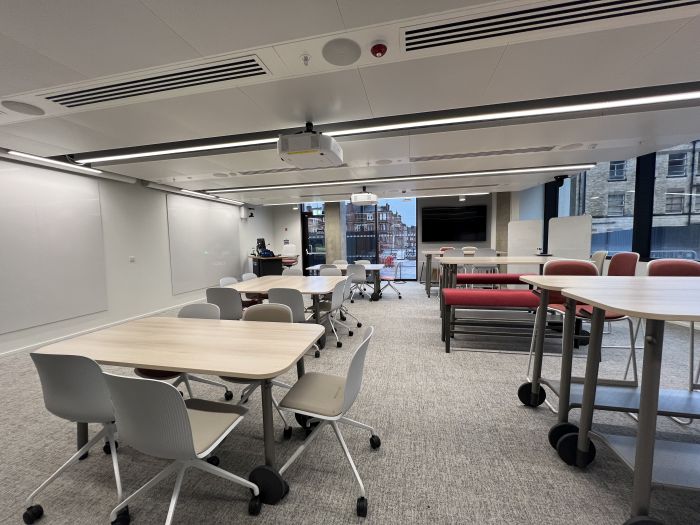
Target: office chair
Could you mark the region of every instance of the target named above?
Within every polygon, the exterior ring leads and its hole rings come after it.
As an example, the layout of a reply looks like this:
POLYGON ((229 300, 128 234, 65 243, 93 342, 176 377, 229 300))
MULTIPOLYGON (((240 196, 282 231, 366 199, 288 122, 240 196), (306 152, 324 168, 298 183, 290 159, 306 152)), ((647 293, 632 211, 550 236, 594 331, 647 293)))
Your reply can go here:
MULTIPOLYGON (((477 266, 472 266, 472 273, 499 273, 499 269, 497 265, 481 265, 477 266)), ((498 254, 495 249, 487 248, 478 248, 473 256, 478 257, 496 257, 498 254)))
MULTIPOLYGON (((99 366, 90 359, 80 356, 31 353, 30 355, 39 375, 45 405, 48 411, 58 417, 72 422, 95 423, 103 425, 100 431, 74 454, 27 498, 23 520, 25 524, 32 524, 43 516, 43 506, 34 503, 36 496, 68 468, 76 463, 85 455, 102 439, 107 439, 103 449, 105 453, 111 454, 117 491, 118 503, 123 498, 117 455, 118 444, 115 440, 115 417, 109 391, 99 366)), ((128 522, 128 507, 124 507, 120 516, 128 522)))
MULTIPOLYGON (((141 378, 164 381, 175 380, 172 384, 176 388, 180 383, 184 383, 188 392, 190 398, 194 398, 191 386, 190 381, 195 381, 214 386, 222 387, 225 389, 224 398, 228 401, 233 398, 233 394, 224 383, 203 378, 186 373, 163 370, 141 368, 137 368, 133 371, 141 378)), ((220 310, 218 306, 214 304, 204 303, 198 303, 187 305, 180 310, 177 318, 204 319, 220 319, 220 310)))
POLYGON ((243 309, 241 295, 237 290, 230 288, 208 288, 206 291, 206 297, 207 303, 217 305, 220 311, 220 319, 225 320, 241 320, 243 313, 243 309))
POLYGON ((367 283, 367 271, 363 264, 358 262, 354 264, 349 264, 347 267, 346 274, 352 281, 352 291, 350 300, 353 304, 355 293, 359 293, 360 297, 364 297, 365 287, 367 283))
POLYGON ((336 268, 338 267, 334 264, 327 264, 323 263, 325 264, 320 264, 319 269, 320 270, 327 269, 331 269, 336 268))
POLYGON ((335 265, 340 264, 348 264, 348 261, 344 259, 337 259, 333 261, 334 266, 335 265))
POLYGON ((336 343, 337 347, 342 347, 342 342, 341 342, 336 329, 336 323, 344 327, 348 332, 348 336, 353 336, 353 331, 345 323, 340 320, 341 315, 345 315, 341 310, 344 299, 346 283, 348 279, 346 279, 337 283, 333 290, 330 301, 321 301, 319 306, 323 317, 327 318, 336 339, 336 343))
POLYGON ((325 268, 321 268, 319 271, 319 275, 322 276, 342 276, 342 272, 339 268, 335 267, 327 267, 325 268))
MULTIPOLYGON (((260 304, 249 307, 245 311, 242 320, 247 321, 274 322, 284 322, 289 323, 293 322, 293 317, 292 310, 287 306, 283 304, 260 304)), ((261 381, 251 381, 250 379, 225 376, 221 376, 222 379, 228 382, 240 385, 246 385, 241 394, 239 405, 247 402, 250 396, 255 390, 261 386, 261 381)), ((273 394, 272 398, 273 404, 284 424, 284 430, 283 434, 285 439, 291 438, 292 429, 281 412, 278 404, 273 394)), ((277 380, 273 380, 271 384, 285 388, 290 388, 291 386, 277 380)))
MULTIPOLYGON (((210 455, 242 420, 247 410, 243 407, 199 399, 183 399, 172 385, 158 381, 114 375, 105 373, 104 377, 110 392, 121 437, 132 447, 143 454, 173 461, 113 509, 110 516, 113 525, 127 525, 128 520, 120 519, 119 512, 135 498, 150 489, 172 473, 176 473, 176 479, 165 523, 169 525, 172 521, 186 469, 195 468, 231 481, 251 490, 253 494, 249 502, 248 511, 250 515, 258 515, 262 506, 258 485, 215 466, 219 463, 210 455)), ((218 499, 215 504, 222 505, 218 499)))
POLYGON ((362 260, 357 260, 356 259, 355 264, 366 265, 372 264, 373 263, 369 260, 361 259, 362 260))
POLYGON ((284 244, 280 254, 282 258, 281 262, 283 266, 288 268, 293 266, 297 264, 299 256, 296 245, 292 244, 284 244))
POLYGON ((364 486, 341 432, 338 423, 348 424, 369 431, 371 448, 377 450, 381 445, 381 440, 371 426, 347 418, 346 414, 352 407, 361 389, 362 384, 364 363, 367 349, 375 328, 370 327, 365 338, 353 355, 345 377, 313 372, 308 372, 299 379, 282 400, 280 404, 282 408, 307 417, 307 430, 314 420, 321 421, 278 472, 282 475, 311 444, 323 428, 330 424, 350 465, 360 489, 360 495, 356 503, 356 514, 361 517, 366 517, 368 505, 364 486))
MULTIPOLYGON (((267 298, 267 294, 249 293, 245 293, 246 300, 243 305, 247 307, 254 305, 259 304, 263 302, 263 300, 267 298)), ((244 273, 241 277, 241 281, 246 281, 256 279, 259 277, 254 273, 244 273)))
POLYGON ((394 266, 394 270, 393 275, 388 276, 380 275, 380 281, 385 283, 380 290, 380 298, 385 288, 389 287, 397 293, 399 299, 402 299, 401 292, 393 285, 396 280, 401 263, 397 262, 394 266))
POLYGON ((282 273, 283 276, 303 276, 303 270, 299 268, 285 268, 282 273))
POLYGON ((352 294, 351 287, 352 289, 352 280, 348 278, 345 282, 345 285, 343 293, 343 302, 340 309, 340 321, 346 321, 346 315, 354 319, 358 328, 362 327, 362 323, 351 313, 346 305, 352 294))
POLYGON ((598 270, 598 275, 603 275, 604 268, 604 264, 607 257, 607 251, 597 251, 592 254, 590 259, 596 266, 598 270))
POLYGON ((237 278, 233 277, 224 277, 219 280, 219 283, 220 287, 224 287, 229 285, 238 283, 239 282, 237 278))
MULTIPOLYGON (((307 314, 302 293, 296 289, 280 288, 273 288, 268 291, 268 299, 270 304, 279 304, 288 306, 292 312, 292 322, 297 323, 307 323, 313 320, 313 314, 307 314)), ((319 347, 316 343, 313 345, 315 350, 314 357, 319 359, 320 355, 319 347)))
POLYGON ((251 272, 242 274, 241 279, 241 281, 245 281, 255 279, 259 277, 254 273, 249 273, 251 272))

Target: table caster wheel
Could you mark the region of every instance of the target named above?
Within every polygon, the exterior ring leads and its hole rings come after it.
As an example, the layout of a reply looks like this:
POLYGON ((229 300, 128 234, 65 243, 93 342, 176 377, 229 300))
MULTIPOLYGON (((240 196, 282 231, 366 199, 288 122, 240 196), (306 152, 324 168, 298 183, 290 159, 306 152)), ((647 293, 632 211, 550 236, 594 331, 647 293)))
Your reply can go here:
POLYGON ((207 463, 208 463, 214 466, 218 466, 220 463, 220 459, 216 456, 208 456, 210 457, 206 458, 207 463))
POLYGON ((549 431, 548 435, 548 439, 551 446, 555 449, 557 448, 557 444, 560 438, 567 434, 572 433, 577 433, 578 429, 577 425, 566 422, 558 423, 552 426, 549 431))
POLYGON ((229 401, 233 399, 233 392, 229 390, 227 390, 224 395, 224 399, 227 401, 229 401))
POLYGON ((27 508, 23 515, 23 519, 24 523, 30 525, 41 518, 43 515, 43 509, 41 505, 34 505, 27 508))
POLYGON ((628 519, 623 525, 663 525, 663 522, 654 518, 647 516, 638 516, 628 519))
POLYGON ((320 350, 316 350, 314 354, 315 359, 316 358, 320 358, 321 352, 320 354, 320 350))
POLYGON ((380 440, 379 436, 373 434, 370 438, 370 442, 371 448, 376 450, 376 449, 380 448, 381 444, 381 440, 380 440))
POLYGON ((338 341, 336 345, 338 348, 342 347, 342 342, 340 341, 338 341))
MULTIPOLYGON (((103 447, 103 451, 105 454, 110 455, 111 453, 111 446, 109 442, 105 442, 103 447)), ((118 451, 119 445, 118 441, 115 441, 115 447, 118 451)))
POLYGON ((115 520, 111 522, 111 525, 130 525, 130 516, 128 506, 126 506, 118 512, 115 520))
POLYGON ((292 428, 290 425, 289 427, 285 427, 283 431, 283 438, 286 440, 290 439, 292 435, 292 428))
POLYGON ((341 314, 340 316, 340 320, 342 321, 346 321, 347 317, 346 319, 346 316, 341 314))
POLYGON ((354 303, 354 299, 351 299, 350 302, 353 303, 354 303))
POLYGON ((357 504, 356 509, 358 518, 359 517, 366 517, 367 515, 367 509, 368 505, 367 500, 365 497, 361 497, 357 499, 357 504))
POLYGON ((397 297, 400 299, 402 299, 402 296, 400 295, 397 297))
POLYGON ((255 467, 249 476, 249 481, 257 485, 260 491, 259 497, 263 503, 273 505, 281 501, 288 492, 289 488, 287 484, 278 472, 273 468, 266 465, 255 467))
POLYGON ((539 406, 545 401, 546 397, 546 393, 543 387, 540 386, 536 399, 532 399, 532 383, 526 382, 519 387, 518 392, 518 397, 522 403, 526 406, 534 407, 539 406))
POLYGON ((578 432, 572 432, 561 437, 557 443, 556 449, 559 456, 567 465, 576 466, 580 468, 584 468, 590 464, 595 458, 596 452, 595 446, 593 442, 589 440, 589 448, 588 452, 581 455, 577 449, 578 436, 578 432))
POLYGON ((262 508, 262 501, 260 496, 253 496, 249 502, 248 511, 249 515, 255 516, 259 515, 262 508))
POLYGON ((349 331, 349 333, 348 333, 351 338, 353 335, 353 331, 349 331))
POLYGON ((360 322, 358 322, 357 325, 358 328, 362 327, 362 323, 360 322))

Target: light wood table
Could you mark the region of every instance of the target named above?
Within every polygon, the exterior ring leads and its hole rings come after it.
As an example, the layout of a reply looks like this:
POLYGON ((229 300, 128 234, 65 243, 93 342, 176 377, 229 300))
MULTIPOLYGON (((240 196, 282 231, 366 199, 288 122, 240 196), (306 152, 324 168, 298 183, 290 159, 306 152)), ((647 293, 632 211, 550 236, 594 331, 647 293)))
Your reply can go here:
MULTIPOLYGON (((235 289, 241 293, 262 294, 267 294, 271 288, 288 288, 297 290, 304 295, 310 295, 313 301, 314 317, 317 323, 321 323, 320 306, 320 296, 332 293, 333 290, 337 283, 345 281, 346 277, 338 276, 266 276, 248 280, 225 286, 235 289)), ((320 349, 325 347, 325 331, 319 342, 320 349)))
POLYGON ((443 252, 442 250, 423 250, 422 253, 426 259, 425 265, 426 271, 425 288, 427 296, 430 297, 431 295, 432 281, 432 260, 433 256, 437 257, 441 257, 443 252))
MULTIPOLYGON (((370 298, 374 301, 378 301, 380 298, 381 279, 380 272, 385 266, 382 264, 376 264, 373 263, 369 264, 364 264, 366 271, 372 273, 373 292, 370 298)), ((348 264, 339 263, 332 265, 341 270, 344 275, 346 273, 348 264)), ((311 272, 320 272, 321 266, 320 264, 308 267, 305 269, 311 272)))
MULTIPOLYGON (((271 380, 296 365, 299 376, 304 374, 303 357, 325 330, 318 325, 195 319, 183 319, 172 317, 151 317, 125 323, 46 346, 36 352, 40 353, 78 355, 90 358, 101 364, 139 368, 145 368, 241 378, 261 381, 265 464, 274 468, 275 458, 271 387, 271 380)), ((87 441, 87 424, 78 422, 79 448, 81 436, 87 441)), ((261 468, 267 473, 271 469, 261 468)))
MULTIPOLYGON (((672 403, 672 391, 660 390, 660 377, 665 321, 700 321, 700 277, 671 277, 677 284, 669 288, 668 279, 653 277, 640 284, 623 288, 607 287, 580 287, 562 289, 564 297, 593 306, 591 337, 587 359, 579 427, 561 438, 557 446, 560 457, 568 463, 585 468, 595 457, 595 449, 590 441, 605 315, 605 310, 612 310, 628 316, 646 319, 645 338, 641 385, 638 398, 639 414, 636 438, 611 434, 596 433, 634 472, 631 517, 627 524, 640 523, 639 518, 649 516, 652 484, 700 489, 700 444, 655 440, 657 415, 661 405, 672 403)), ((681 403, 684 407, 680 417, 700 418, 700 392, 687 392, 681 403)), ((617 398, 619 410, 626 411, 630 395, 629 388, 618 387, 618 391, 610 394, 617 398)), ((661 523, 648 517, 645 523, 661 523)))

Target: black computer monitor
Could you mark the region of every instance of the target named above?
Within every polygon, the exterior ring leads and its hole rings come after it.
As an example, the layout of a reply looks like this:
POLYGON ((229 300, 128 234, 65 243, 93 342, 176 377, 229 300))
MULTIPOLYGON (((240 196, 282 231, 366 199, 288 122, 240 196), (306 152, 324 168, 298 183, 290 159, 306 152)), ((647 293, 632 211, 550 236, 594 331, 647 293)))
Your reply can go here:
POLYGON ((261 250, 265 250, 266 248, 265 238, 258 238, 257 240, 256 249, 258 253, 259 254, 261 250))

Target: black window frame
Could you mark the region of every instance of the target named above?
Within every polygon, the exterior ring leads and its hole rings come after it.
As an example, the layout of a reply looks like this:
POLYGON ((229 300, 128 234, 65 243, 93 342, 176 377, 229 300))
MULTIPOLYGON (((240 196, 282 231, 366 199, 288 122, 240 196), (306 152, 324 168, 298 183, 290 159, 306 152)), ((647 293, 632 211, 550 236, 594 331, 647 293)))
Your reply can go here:
POLYGON ((612 161, 609 163, 608 176, 608 182, 622 182, 627 180, 626 171, 626 167, 627 161, 623 160, 621 161, 612 161), (612 175, 613 173, 618 174, 618 167, 622 168, 621 169, 621 178, 612 175), (612 167, 615 166, 615 169, 612 167))
POLYGON ((687 158, 688 156, 686 152, 673 152, 668 154, 667 165, 667 178, 682 178, 687 177, 688 173, 687 158), (676 173, 672 174, 672 156, 682 156, 683 163, 682 166, 682 173, 676 173))

